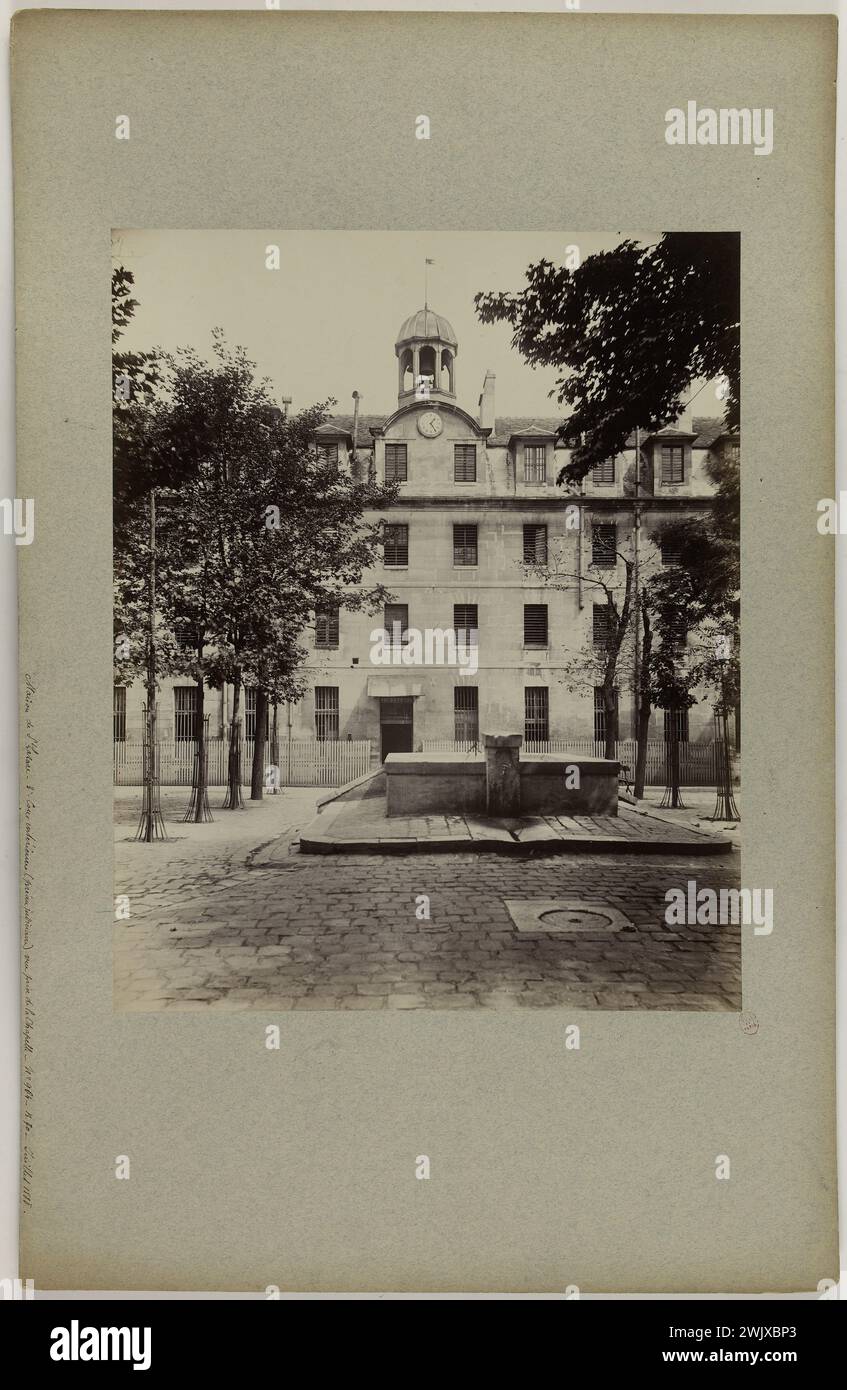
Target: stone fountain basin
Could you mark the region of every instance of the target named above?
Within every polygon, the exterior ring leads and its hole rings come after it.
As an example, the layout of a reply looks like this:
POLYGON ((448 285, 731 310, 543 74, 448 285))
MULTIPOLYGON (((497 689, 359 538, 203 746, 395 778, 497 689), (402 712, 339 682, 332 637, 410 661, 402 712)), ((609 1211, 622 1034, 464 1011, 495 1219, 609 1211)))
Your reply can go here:
MULTIPOLYGON (((486 813, 487 801, 486 758, 484 754, 456 754, 392 753, 385 760, 388 817, 432 813, 439 814, 486 813)), ((520 800, 519 815, 617 815, 619 762, 601 758, 562 754, 529 754, 519 756, 520 800)))

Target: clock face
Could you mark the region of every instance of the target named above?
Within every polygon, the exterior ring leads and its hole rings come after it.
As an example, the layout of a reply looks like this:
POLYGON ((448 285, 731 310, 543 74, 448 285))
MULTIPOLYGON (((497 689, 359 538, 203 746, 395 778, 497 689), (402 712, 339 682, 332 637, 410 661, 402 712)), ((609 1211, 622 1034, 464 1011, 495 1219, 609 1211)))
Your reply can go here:
POLYGON ((417 421, 417 426, 419 431, 424 437, 431 438, 437 437, 441 432, 443 427, 443 423, 439 414, 434 411, 428 411, 420 414, 417 421))

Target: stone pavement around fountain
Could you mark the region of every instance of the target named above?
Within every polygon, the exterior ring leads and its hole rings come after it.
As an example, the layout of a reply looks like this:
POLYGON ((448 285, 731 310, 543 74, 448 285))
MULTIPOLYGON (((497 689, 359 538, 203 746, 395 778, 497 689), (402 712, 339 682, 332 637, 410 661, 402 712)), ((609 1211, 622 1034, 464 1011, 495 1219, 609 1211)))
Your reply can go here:
MULTIPOLYGON (((731 852, 732 840, 701 817, 659 811, 642 803, 638 810, 620 802, 618 816, 582 815, 538 815, 512 819, 494 819, 466 813, 387 816, 383 774, 369 775, 325 801, 315 819, 300 832, 301 849, 307 853, 397 852, 410 853, 469 851, 521 852, 527 846, 559 852, 588 848, 595 852, 616 850, 655 854, 706 854, 731 852)), ((272 846, 261 857, 267 866, 276 862, 277 848, 272 846)), ((279 853, 284 859, 288 846, 280 844, 279 853)))
MULTIPOLYGON (((738 855, 641 858, 631 852, 507 857, 468 854, 303 856, 296 850, 297 831, 313 817, 318 789, 290 789, 237 813, 217 811, 214 825, 184 826, 168 818, 172 842, 156 846, 132 843, 138 795, 121 788, 115 854, 115 892, 130 895, 131 918, 114 924, 115 1006, 118 1011, 258 1011, 516 1008, 739 1010, 741 927, 668 929, 664 922, 665 892, 695 879, 699 887, 734 887, 738 881, 738 855), (618 908, 632 925, 614 934, 522 935, 515 928, 504 901, 527 898, 579 900, 618 908), (289 846, 272 868, 257 867, 270 844, 289 846), (421 895, 428 897, 429 918, 420 919, 421 895)), ((185 800, 168 793, 166 816, 185 800)))

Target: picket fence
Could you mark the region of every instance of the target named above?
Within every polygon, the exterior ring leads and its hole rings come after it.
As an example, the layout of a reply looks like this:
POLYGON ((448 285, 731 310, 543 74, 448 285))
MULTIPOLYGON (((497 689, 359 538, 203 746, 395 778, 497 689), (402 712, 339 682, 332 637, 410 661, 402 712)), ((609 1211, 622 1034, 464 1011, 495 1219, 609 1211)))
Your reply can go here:
MULTIPOLYGON (((680 785, 714 787, 719 766, 721 745, 714 742, 679 744, 680 785)), ((587 738, 576 738, 567 740, 533 741, 522 743, 521 754, 565 754, 601 757, 605 756, 605 743, 587 738)), ((646 785, 662 786, 666 783, 668 746, 663 740, 649 740, 647 746, 646 785)), ((482 741, 477 744, 445 740, 424 740, 423 751, 429 753, 482 751, 482 741)), ((635 739, 618 740, 614 757, 628 768, 627 779, 631 782, 634 778, 636 755, 635 739)))
MULTIPOLYGON (((280 772, 280 784, 284 786, 339 786, 369 772, 371 764, 371 740, 329 741, 305 740, 288 742, 281 739, 277 751, 266 742, 264 766, 278 765, 280 772)), ((159 781, 162 786, 191 786, 196 746, 190 741, 161 741, 157 744, 159 781)), ((139 739, 114 742, 114 785, 139 786, 143 781, 143 743, 139 739)), ((207 783, 210 787, 226 785, 229 747, 227 738, 207 738, 207 783)), ((254 744, 252 740, 241 740, 241 781, 245 786, 250 784, 254 744)))

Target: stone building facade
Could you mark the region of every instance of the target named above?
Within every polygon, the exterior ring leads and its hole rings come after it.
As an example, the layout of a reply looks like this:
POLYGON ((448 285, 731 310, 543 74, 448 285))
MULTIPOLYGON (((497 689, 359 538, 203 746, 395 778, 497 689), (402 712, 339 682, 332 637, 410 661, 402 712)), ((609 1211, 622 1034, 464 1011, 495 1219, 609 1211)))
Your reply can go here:
MULTIPOLYGON (((623 587, 623 567, 616 553, 637 557, 643 579, 674 557, 660 542, 662 524, 683 515, 703 516, 714 493, 704 467, 710 452, 739 448, 739 436, 726 437, 719 419, 682 417, 674 427, 639 439, 641 467, 636 471, 636 441, 590 474, 575 493, 556 484, 570 453, 555 438, 561 417, 539 418, 498 414, 493 373, 487 372, 473 413, 460 404, 458 384, 459 343, 449 321, 425 307, 404 321, 395 344, 398 404, 388 414, 333 417, 319 428, 316 443, 346 468, 373 469, 378 478, 398 481, 400 496, 387 519, 382 563, 365 578, 382 583, 394 597, 382 615, 345 611, 318 615, 305 635, 309 692, 301 702, 278 712, 280 734, 298 739, 371 739, 376 754, 419 748, 425 741, 470 741, 487 730, 520 732, 529 741, 602 738, 605 720, 592 683, 590 654, 602 639, 604 594, 593 578, 623 587), (564 588, 545 586, 531 564, 545 559, 559 571, 564 588), (455 657, 466 665, 436 664, 451 654, 444 633, 459 633, 455 657), (419 654, 414 633, 443 635, 419 654)), ((191 727, 192 683, 167 679, 159 695, 160 738, 185 738, 191 727)), ((140 738, 143 691, 139 683, 116 698, 116 734, 140 738)), ((684 716, 680 735, 693 742, 712 739, 712 704, 704 697, 684 716)), ((634 735, 631 664, 623 663, 620 675, 618 726, 621 739, 634 735)), ((231 692, 208 692, 211 735, 225 730, 231 692)), ((664 715, 654 713, 650 736, 662 739, 664 715)), ((246 735, 252 735, 249 691, 246 735)))

